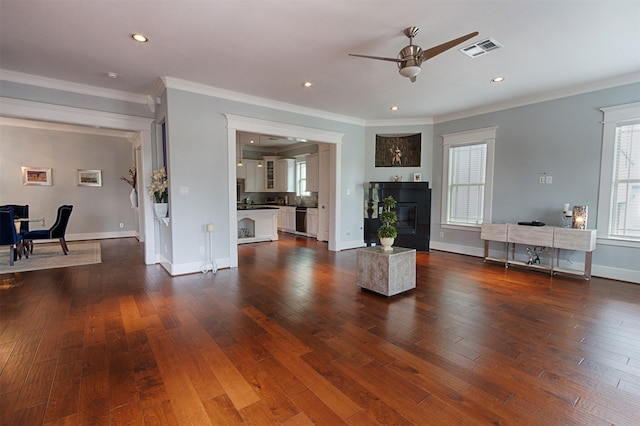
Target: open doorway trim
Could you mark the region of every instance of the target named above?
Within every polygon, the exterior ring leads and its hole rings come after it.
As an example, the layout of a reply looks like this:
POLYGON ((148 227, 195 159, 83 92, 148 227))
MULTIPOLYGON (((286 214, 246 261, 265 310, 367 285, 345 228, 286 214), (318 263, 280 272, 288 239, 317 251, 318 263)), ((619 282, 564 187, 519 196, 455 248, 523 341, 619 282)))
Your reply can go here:
MULTIPOLYGON (((140 147, 142 155, 142 168, 138 174, 146 177, 151 171, 151 125, 155 119, 79 108, 10 98, 0 97, 0 116, 10 117, 85 126, 89 126, 120 130, 139 133, 140 138, 135 141, 133 148, 140 147)), ((150 203, 146 202, 145 197, 140 197, 139 232, 144 240, 145 252, 145 264, 156 264, 153 211, 150 203)))
POLYGON ((236 132, 240 131, 305 139, 315 142, 332 144, 336 147, 330 151, 336 155, 331 155, 331 170, 335 170, 335 180, 331 178, 330 201, 331 205, 330 216, 329 250, 337 251, 338 229, 338 213, 340 209, 339 189, 341 180, 340 172, 341 168, 341 145, 344 133, 301 126, 229 114, 224 114, 227 120, 228 138, 228 148, 229 184, 228 193, 229 215, 229 239, 230 267, 238 267, 236 211, 236 169, 235 165, 236 145, 236 132))

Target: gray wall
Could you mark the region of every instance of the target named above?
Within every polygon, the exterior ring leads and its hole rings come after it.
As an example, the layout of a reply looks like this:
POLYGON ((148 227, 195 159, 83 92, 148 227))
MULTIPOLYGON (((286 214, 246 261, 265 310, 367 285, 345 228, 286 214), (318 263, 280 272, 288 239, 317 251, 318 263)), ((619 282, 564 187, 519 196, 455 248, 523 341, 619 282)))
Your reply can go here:
POLYGON ((235 226, 235 218, 229 218, 228 194, 229 178, 227 144, 227 123, 225 113, 344 133, 343 142, 341 146, 342 166, 340 171, 342 182, 339 196, 341 207, 338 226, 338 245, 362 244, 362 210, 364 165, 362 159, 364 147, 364 127, 226 100, 207 95, 169 88, 166 92, 166 115, 168 119, 168 151, 169 155, 171 236, 174 252, 170 255, 175 265, 194 265, 204 260, 198 249, 206 243, 205 223, 214 223, 216 227, 213 251, 214 258, 226 258, 230 257, 229 248, 228 225, 235 226), (189 195, 180 195, 180 187, 187 187, 189 195))
MULTIPOLYGON (((29 204, 31 216, 46 217, 46 227, 53 225, 59 205, 72 204, 74 209, 67 231, 69 239, 95 238, 137 235, 136 213, 131 207, 129 196, 132 187, 118 178, 127 175, 128 168, 133 163, 131 143, 125 138, 1 125, 0 133, 0 204, 29 204), (21 166, 51 167, 53 186, 23 186, 21 171, 21 166), (97 169, 102 171, 102 187, 86 187, 77 185, 77 169, 97 169), (124 228, 120 228, 119 223, 124 223, 124 228)), ((40 224, 32 224, 30 229, 38 229, 40 224)))
MULTIPOLYGON (((539 220, 551 225, 560 225, 563 203, 589 206, 588 228, 594 229, 596 225, 602 138, 602 113, 599 108, 640 101, 640 84, 633 84, 462 119, 434 125, 433 174, 432 247, 480 255, 482 243, 477 232, 460 231, 439 227, 442 190, 442 164, 443 152, 441 135, 451 133, 493 126, 497 126, 492 222, 515 222, 525 220, 539 220), (553 177, 553 184, 538 184, 538 178, 543 172, 553 177)), ((639 271, 640 250, 636 248, 613 247, 599 240, 593 259, 595 275, 607 273, 609 268, 617 268, 633 272, 639 271)))

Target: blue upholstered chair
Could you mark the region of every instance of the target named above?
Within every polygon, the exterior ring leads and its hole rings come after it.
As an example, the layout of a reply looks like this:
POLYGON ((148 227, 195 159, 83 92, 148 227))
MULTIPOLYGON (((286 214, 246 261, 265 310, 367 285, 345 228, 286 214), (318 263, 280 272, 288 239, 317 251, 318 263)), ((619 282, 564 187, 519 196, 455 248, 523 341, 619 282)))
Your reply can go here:
MULTIPOLYGON (((12 207, 13 209, 14 215, 20 218, 29 218, 29 205, 19 205, 12 204, 0 206, 0 209, 12 207)), ((20 223, 20 234, 24 234, 29 231, 29 224, 28 220, 20 223)))
POLYGON ((50 229, 30 231, 22 235, 24 243, 31 253, 33 252, 33 240, 54 239, 59 239, 62 248, 65 255, 68 255, 68 248, 65 239, 66 230, 73 207, 72 205, 63 205, 58 208, 56 220, 54 224, 50 229))
POLYGON ((9 254, 9 265, 14 266, 14 261, 21 252, 22 250, 22 236, 17 233, 14 224, 14 211, 12 207, 0 208, 0 245, 9 245, 10 249, 9 254))

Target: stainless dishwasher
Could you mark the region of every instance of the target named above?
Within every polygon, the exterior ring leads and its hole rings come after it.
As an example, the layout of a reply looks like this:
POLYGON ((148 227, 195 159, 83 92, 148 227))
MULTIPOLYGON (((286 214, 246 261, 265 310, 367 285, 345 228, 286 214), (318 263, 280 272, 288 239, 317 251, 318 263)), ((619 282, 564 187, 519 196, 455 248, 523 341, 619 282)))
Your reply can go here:
POLYGON ((299 232, 306 233, 307 225, 306 221, 307 207, 296 207, 296 231, 299 232))

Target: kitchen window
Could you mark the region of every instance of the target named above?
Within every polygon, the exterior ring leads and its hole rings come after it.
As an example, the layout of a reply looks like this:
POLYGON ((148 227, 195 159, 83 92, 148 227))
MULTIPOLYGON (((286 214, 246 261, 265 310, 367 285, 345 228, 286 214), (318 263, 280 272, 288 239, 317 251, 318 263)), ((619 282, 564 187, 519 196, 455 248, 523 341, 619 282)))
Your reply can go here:
POLYGON ((311 194, 306 188, 306 161, 298 161, 296 164, 296 196, 310 196, 311 194))

